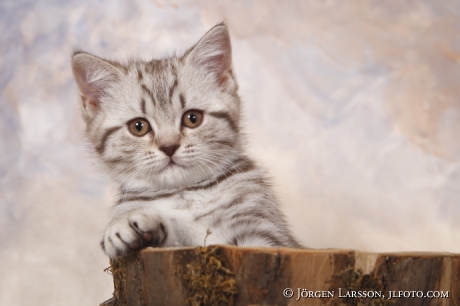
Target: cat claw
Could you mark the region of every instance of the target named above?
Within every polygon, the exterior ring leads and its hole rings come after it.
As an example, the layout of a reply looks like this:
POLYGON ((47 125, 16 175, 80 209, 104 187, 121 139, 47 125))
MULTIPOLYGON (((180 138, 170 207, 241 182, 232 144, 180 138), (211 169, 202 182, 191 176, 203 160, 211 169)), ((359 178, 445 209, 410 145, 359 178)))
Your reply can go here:
POLYGON ((143 234, 142 236, 145 241, 151 241, 152 239, 152 235, 149 233, 143 233, 143 234))

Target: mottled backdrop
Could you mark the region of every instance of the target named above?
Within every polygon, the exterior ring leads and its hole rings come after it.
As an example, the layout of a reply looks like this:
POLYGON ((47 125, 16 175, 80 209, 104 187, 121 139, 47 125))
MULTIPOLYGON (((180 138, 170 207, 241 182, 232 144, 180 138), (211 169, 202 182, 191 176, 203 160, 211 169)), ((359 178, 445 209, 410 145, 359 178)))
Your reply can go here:
POLYGON ((106 213, 114 198, 114 190, 105 177, 96 171, 89 158, 83 137, 77 90, 71 75, 70 58, 73 49, 79 48, 114 59, 125 59, 130 56, 157 57, 183 51, 216 23, 226 19, 233 41, 235 70, 244 104, 250 153, 267 167, 274 178, 275 187, 294 231, 304 244, 316 248, 349 248, 373 251, 460 251, 460 1, 282 1, 266 0, 244 1, 173 1, 1 0, 0 8, 0 305, 96 305, 112 295, 111 277, 103 272, 109 262, 98 246, 107 217, 106 213))

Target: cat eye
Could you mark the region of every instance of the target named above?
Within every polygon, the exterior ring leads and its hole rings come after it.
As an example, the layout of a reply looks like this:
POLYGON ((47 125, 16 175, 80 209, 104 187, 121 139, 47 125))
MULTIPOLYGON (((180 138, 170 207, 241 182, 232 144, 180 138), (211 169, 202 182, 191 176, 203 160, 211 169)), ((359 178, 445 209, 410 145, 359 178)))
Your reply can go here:
POLYGON ((198 127, 201 123, 203 118, 203 114, 201 111, 195 110, 190 110, 186 112, 185 112, 182 118, 182 125, 185 126, 189 128, 194 128, 198 127))
POLYGON ((128 128, 131 133, 135 136, 143 136, 148 133, 151 129, 150 125, 146 119, 141 118, 137 118, 128 122, 128 128))

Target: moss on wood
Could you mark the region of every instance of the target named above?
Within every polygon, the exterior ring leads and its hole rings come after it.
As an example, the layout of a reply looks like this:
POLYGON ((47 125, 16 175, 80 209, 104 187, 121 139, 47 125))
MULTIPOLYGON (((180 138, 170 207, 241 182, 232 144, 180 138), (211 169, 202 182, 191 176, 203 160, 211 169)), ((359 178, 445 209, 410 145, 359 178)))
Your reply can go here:
POLYGON ((221 249, 214 247, 201 247, 196 249, 198 259, 187 264, 182 278, 187 282, 188 297, 186 301, 187 305, 194 306, 219 305, 234 305, 235 296, 237 295, 237 289, 235 277, 229 268, 226 267, 227 263, 224 256, 218 251, 221 249))

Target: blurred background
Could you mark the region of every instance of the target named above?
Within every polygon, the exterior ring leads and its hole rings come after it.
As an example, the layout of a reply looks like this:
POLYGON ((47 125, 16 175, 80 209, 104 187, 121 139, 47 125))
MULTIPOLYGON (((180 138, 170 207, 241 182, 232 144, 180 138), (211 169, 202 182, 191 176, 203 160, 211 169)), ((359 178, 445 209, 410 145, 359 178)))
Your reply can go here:
POLYGON ((293 1, 257 0, 250 1, 174 0, 99 0, 2 0, 0 4, 0 277, 0 305, 97 305, 110 297, 113 289, 111 276, 103 272, 109 261, 100 249, 99 243, 115 193, 113 186, 93 165, 85 145, 77 91, 70 69, 71 50, 79 48, 113 60, 136 56, 147 59, 185 51, 216 23, 226 20, 232 39, 235 71, 244 105, 250 154, 270 171, 284 211, 296 235, 305 245, 315 248, 344 248, 377 252, 414 251, 460 252, 460 1, 293 1))

